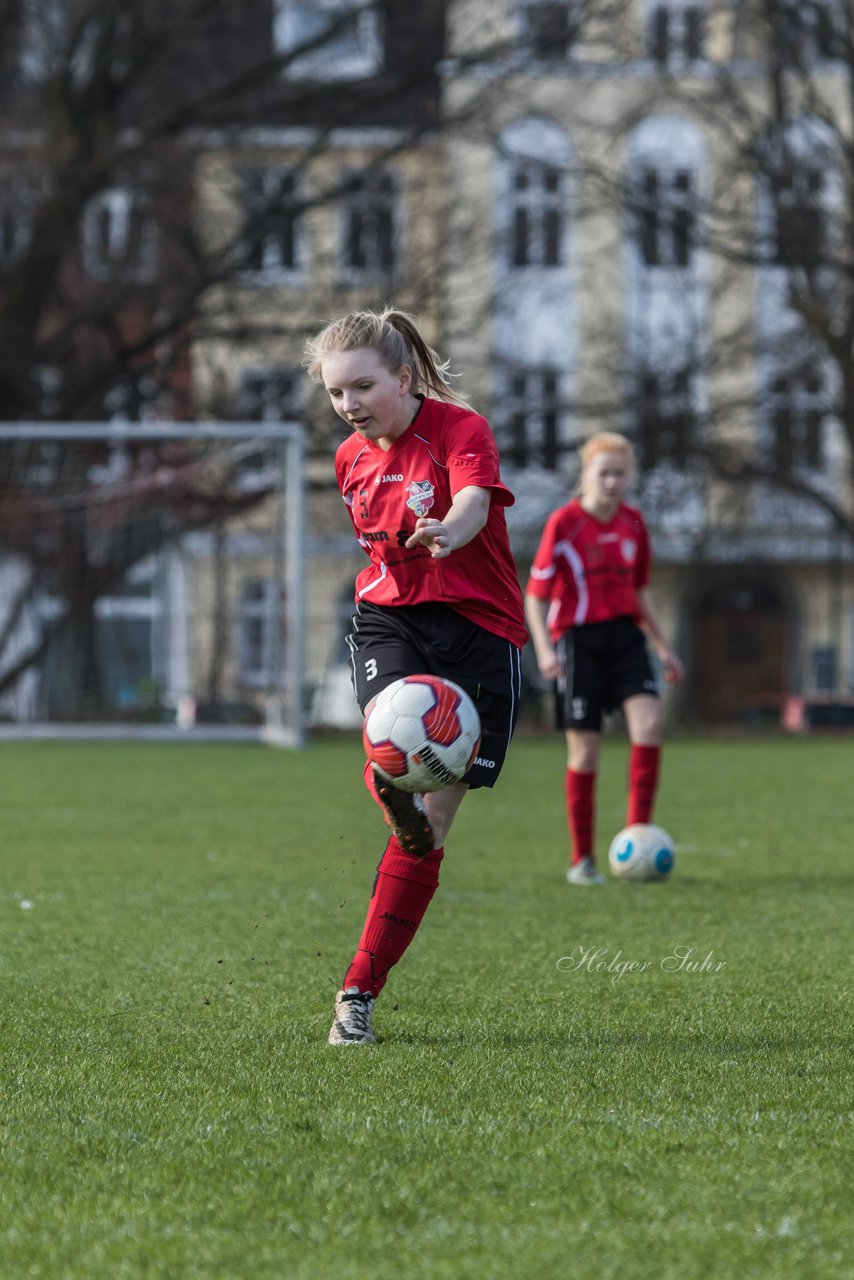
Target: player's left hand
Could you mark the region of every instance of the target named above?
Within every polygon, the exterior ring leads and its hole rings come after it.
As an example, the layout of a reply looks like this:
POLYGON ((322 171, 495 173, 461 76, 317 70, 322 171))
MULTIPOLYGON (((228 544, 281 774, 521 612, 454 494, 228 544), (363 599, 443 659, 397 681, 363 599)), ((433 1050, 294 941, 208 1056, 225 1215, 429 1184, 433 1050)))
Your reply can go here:
POLYGON ((669 650, 661 656, 664 678, 668 684, 680 684, 684 679, 684 668, 682 663, 676 654, 669 650))
POLYGON ((444 524, 437 519, 428 517, 419 517, 416 523, 415 532, 406 540, 405 547, 410 549, 420 544, 428 550, 432 558, 438 559, 447 557, 451 553, 450 536, 444 524))

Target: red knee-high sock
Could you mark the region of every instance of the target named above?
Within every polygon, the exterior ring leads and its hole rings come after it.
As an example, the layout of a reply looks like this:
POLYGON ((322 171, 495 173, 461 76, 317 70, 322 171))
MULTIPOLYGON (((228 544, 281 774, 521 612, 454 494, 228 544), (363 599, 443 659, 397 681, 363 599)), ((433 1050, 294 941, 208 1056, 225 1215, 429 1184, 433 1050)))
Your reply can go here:
POLYGON ((392 835, 380 862, 364 927, 355 955, 345 974, 343 985, 377 997, 385 984, 390 969, 398 962, 413 939, 438 885, 440 864, 444 853, 442 848, 436 849, 420 860, 403 852, 396 838, 392 835))
POLYGON ((652 817, 660 770, 661 746, 645 746, 632 744, 630 751, 628 777, 628 785, 627 824, 642 823, 649 823, 652 817))
POLYGON ((595 800, 594 795, 596 774, 592 772, 578 772, 567 768, 565 778, 565 788, 566 808, 571 848, 571 860, 573 865, 584 858, 593 856, 593 845, 595 810, 595 800))

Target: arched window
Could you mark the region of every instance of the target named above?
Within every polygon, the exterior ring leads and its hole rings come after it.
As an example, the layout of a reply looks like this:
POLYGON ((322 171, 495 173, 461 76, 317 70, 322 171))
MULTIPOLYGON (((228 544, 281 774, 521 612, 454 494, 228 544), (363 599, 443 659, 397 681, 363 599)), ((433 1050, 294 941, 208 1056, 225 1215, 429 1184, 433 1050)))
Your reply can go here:
POLYGON ((768 18, 771 28, 771 38, 775 59, 786 67, 809 67, 816 63, 848 58, 847 15, 843 0, 810 0, 809 4, 801 0, 778 0, 777 4, 770 7, 768 18))
POLYGON ((571 148, 564 132, 553 121, 530 119, 515 124, 503 132, 499 141, 501 164, 500 196, 504 216, 505 262, 512 269, 530 267, 558 267, 566 263, 568 255, 571 148))
POLYGON ((626 194, 631 239, 638 258, 644 267, 691 267, 699 247, 699 219, 700 187, 704 161, 704 145, 699 130, 690 122, 674 117, 655 117, 645 121, 635 130, 630 142, 626 194))
POLYGON ((811 330, 801 304, 813 298, 832 310, 843 232, 841 210, 845 196, 835 135, 820 121, 803 117, 766 141, 759 151, 761 166, 757 198, 757 246, 760 265, 757 277, 758 382, 759 386, 758 427, 760 450, 768 466, 778 475, 831 473, 831 444, 838 396, 839 374, 811 330))
POLYGON ((705 146, 699 129, 691 121, 669 116, 649 118, 636 128, 629 141, 626 180, 626 289, 628 430, 637 443, 642 471, 653 472, 663 464, 680 471, 690 471, 691 455, 704 395, 702 368, 706 325, 706 285, 702 262, 700 211, 705 169, 705 146))
POLYGON ((801 119, 767 140, 760 149, 760 171, 758 217, 758 236, 761 257, 768 266, 818 268, 826 259, 831 248, 834 218, 844 199, 836 138, 821 121, 801 119))
POLYGON ((496 390, 493 420, 504 458, 510 466, 559 471, 569 464, 572 442, 571 404, 575 362, 573 246, 571 234, 573 150, 567 134, 553 121, 538 116, 515 121, 501 135, 497 144, 495 201, 496 219, 496 285, 493 315, 493 370, 496 390))

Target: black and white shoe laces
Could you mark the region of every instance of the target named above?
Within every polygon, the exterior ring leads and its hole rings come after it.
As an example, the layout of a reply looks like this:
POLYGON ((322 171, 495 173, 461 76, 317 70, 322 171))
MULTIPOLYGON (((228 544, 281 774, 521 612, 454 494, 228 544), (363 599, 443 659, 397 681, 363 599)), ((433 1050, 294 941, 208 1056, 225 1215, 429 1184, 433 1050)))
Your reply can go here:
POLYGON ((363 993, 354 987, 337 992, 334 1018, 328 1040, 329 1044, 374 1043, 375 1039, 372 1030, 372 1013, 374 998, 368 993, 363 993))

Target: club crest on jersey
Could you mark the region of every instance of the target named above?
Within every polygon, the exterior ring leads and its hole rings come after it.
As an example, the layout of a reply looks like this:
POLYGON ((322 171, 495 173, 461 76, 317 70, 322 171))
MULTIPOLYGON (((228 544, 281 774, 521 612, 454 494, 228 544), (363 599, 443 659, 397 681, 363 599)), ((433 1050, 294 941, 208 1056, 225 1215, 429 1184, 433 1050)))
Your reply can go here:
POLYGON ((406 505, 414 512, 417 517, 423 517, 434 504, 434 489, 430 481, 414 482, 409 484, 406 491, 408 495, 406 505))
POLYGON ((621 548, 624 559, 631 564, 635 560, 637 552, 637 545, 632 539, 623 539, 621 542, 621 548))

